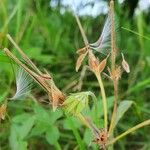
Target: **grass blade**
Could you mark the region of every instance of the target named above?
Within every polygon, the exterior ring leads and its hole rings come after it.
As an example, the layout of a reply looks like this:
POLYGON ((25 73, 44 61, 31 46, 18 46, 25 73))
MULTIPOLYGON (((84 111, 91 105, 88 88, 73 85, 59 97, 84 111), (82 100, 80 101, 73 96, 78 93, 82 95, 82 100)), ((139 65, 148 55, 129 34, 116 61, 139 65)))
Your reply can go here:
POLYGON ((140 36, 145 39, 148 40, 150 40, 150 38, 141 34, 137 32, 124 27, 120 27, 123 29, 135 34, 136 35, 140 36))
POLYGON ((108 144, 112 144, 119 140, 125 136, 133 132, 138 129, 148 125, 150 125, 150 119, 148 120, 147 120, 129 129, 115 138, 108 144))

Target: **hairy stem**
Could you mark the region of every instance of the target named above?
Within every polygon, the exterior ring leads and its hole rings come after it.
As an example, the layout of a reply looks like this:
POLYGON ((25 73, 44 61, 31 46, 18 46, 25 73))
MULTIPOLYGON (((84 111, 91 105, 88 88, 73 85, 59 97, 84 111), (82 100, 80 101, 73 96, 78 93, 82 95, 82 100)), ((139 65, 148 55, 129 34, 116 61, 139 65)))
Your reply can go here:
POLYGON ((111 61, 112 69, 114 69, 115 68, 116 54, 115 37, 115 32, 114 17, 114 4, 113 0, 111 0, 110 5, 110 10, 109 14, 111 19, 111 50, 112 48, 111 55, 111 61))
POLYGON ((147 120, 129 129, 115 138, 108 144, 112 144, 119 140, 125 136, 133 132, 138 129, 143 127, 147 125, 150 125, 150 119, 148 120, 147 120))
MULTIPOLYGON (((111 50, 112 48, 111 55, 111 71, 113 72, 116 68, 116 56, 117 52, 115 42, 115 32, 114 17, 114 2, 115 1, 111 0, 110 5, 110 10, 109 14, 110 12, 111 24, 111 50)), ((114 78, 113 80, 114 92, 114 105, 112 114, 111 121, 109 129, 109 134, 111 134, 114 128, 114 124, 116 117, 117 108, 118 94, 118 80, 114 78)))
POLYGON ((108 120, 107 117, 107 103, 105 91, 104 87, 101 77, 102 76, 98 73, 94 74, 96 75, 98 81, 101 91, 103 105, 104 117, 104 126, 106 130, 107 128, 108 121, 106 120, 108 120))

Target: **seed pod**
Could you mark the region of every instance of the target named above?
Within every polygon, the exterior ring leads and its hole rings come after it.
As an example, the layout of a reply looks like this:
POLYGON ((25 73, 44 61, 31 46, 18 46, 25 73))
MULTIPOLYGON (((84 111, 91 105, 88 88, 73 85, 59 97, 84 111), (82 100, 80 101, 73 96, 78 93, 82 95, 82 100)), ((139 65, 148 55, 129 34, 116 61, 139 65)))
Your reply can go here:
POLYGON ((100 61, 99 68, 99 72, 101 73, 104 69, 106 65, 107 61, 106 57, 101 63, 100 61))
POLYGON ((89 63, 88 61, 90 70, 94 71, 93 72, 97 71, 97 70, 99 66, 99 61, 92 52, 93 51, 89 51, 89 63))
POLYGON ((122 54, 121 52, 122 56, 122 66, 124 70, 128 73, 130 72, 130 68, 128 63, 127 62, 124 58, 123 52, 122 54))
POLYGON ((108 56, 109 58, 109 53, 108 55, 101 63, 100 61, 99 68, 99 73, 101 73, 104 69, 106 65, 107 61, 108 56))
POLYGON ((53 80, 51 80, 50 90, 51 88, 51 90, 48 94, 50 102, 51 101, 53 110, 54 112, 57 108, 57 107, 61 106, 65 99, 65 95, 57 88, 53 80))
POLYGON ((84 53, 79 55, 79 56, 76 63, 76 73, 78 71, 81 65, 87 54, 87 52, 84 53))
POLYGON ((90 46, 86 46, 82 48, 77 50, 76 53, 80 55, 86 53, 89 47, 90 46))
POLYGON ((1 119, 4 120, 5 118, 7 105, 6 104, 2 104, 0 108, 0 121, 1 119))

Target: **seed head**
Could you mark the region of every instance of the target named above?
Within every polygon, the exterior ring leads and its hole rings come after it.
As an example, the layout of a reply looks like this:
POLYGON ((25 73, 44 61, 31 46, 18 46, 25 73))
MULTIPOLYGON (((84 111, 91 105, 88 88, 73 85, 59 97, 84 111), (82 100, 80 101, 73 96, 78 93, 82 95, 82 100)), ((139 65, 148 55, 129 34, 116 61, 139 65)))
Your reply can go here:
POLYGON ((108 136, 109 138, 108 133, 106 129, 101 129, 100 131, 99 129, 99 134, 94 141, 94 142, 98 144, 102 147, 106 147, 104 146, 106 145, 108 141, 108 136))
POLYGON ((119 66, 115 68, 111 71, 109 67, 108 66, 108 70, 110 78, 110 79, 115 80, 119 80, 121 77, 121 66, 119 66))

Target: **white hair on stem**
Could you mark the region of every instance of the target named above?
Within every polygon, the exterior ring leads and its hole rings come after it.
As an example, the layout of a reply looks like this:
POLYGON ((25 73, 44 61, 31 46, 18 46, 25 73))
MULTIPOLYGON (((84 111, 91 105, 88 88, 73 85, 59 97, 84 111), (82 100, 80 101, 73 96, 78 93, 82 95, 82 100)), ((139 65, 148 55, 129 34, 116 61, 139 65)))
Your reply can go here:
POLYGON ((22 98, 26 96, 30 93, 32 85, 31 82, 32 84, 32 80, 30 76, 21 68, 19 68, 16 75, 16 91, 15 95, 10 99, 15 100, 16 100, 20 98, 22 98))

